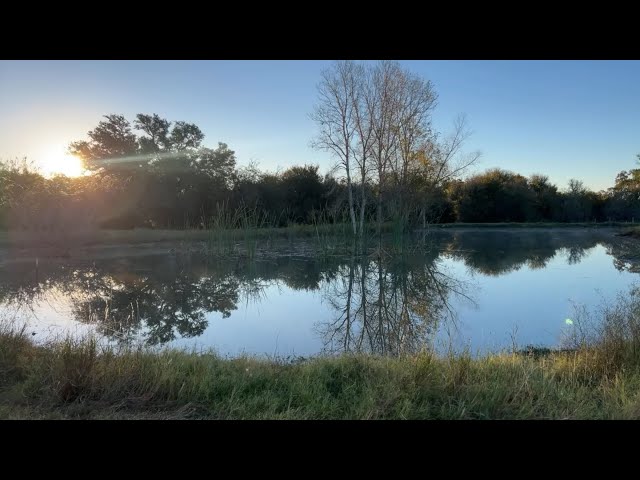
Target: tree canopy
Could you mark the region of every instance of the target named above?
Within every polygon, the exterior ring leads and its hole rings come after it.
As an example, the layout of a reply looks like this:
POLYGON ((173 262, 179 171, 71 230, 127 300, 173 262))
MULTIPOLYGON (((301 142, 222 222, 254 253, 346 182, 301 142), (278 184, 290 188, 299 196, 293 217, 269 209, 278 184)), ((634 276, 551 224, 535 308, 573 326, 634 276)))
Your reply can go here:
MULTIPOLYGON (((459 118, 451 135, 442 135, 431 130, 428 122, 422 123, 421 140, 402 156, 400 139, 382 166, 377 163, 380 153, 373 153, 375 135, 371 124, 382 121, 375 112, 363 113, 377 97, 368 96, 377 76, 395 72, 395 81, 415 81, 414 88, 428 97, 430 86, 398 71, 390 64, 379 70, 366 71, 347 63, 342 74, 353 75, 358 92, 350 115, 357 117, 351 128, 355 139, 348 146, 353 177, 349 180, 344 161, 341 168, 321 176, 318 165, 300 164, 275 173, 262 170, 254 163, 237 168, 235 152, 225 143, 219 141, 215 147, 206 146, 204 134, 197 125, 181 121, 169 121, 156 114, 138 114, 132 124, 122 115, 108 114, 87 135, 87 139, 71 143, 70 152, 80 156, 93 173, 89 176, 44 178, 25 160, 0 163, 0 227, 37 232, 59 230, 148 227, 159 228, 257 227, 296 224, 348 222, 357 233, 365 222, 393 221, 408 229, 439 222, 634 221, 640 218, 640 168, 619 172, 612 188, 598 192, 590 191, 580 180, 571 179, 566 187, 560 189, 543 174, 534 174, 529 177, 499 169, 463 176, 478 154, 463 154, 462 146, 469 133, 463 118, 459 118)), ((331 81, 344 78, 334 72, 331 81)), ((411 121, 402 127, 411 130, 411 121)), ((401 134, 389 131, 387 135, 401 134)))

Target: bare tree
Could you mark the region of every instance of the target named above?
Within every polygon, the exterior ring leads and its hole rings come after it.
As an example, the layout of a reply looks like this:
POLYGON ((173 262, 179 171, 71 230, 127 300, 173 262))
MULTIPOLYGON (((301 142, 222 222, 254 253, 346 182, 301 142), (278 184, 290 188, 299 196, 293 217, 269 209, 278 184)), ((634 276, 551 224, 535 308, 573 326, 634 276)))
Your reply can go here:
POLYGON ((390 166, 392 170, 398 193, 397 200, 399 213, 403 212, 404 208, 409 172, 420 146, 429 141, 433 138, 431 123, 431 114, 436 105, 437 95, 431 82, 423 79, 406 70, 400 70, 400 77, 397 82, 397 94, 398 102, 397 125, 393 126, 396 131, 398 142, 398 147, 390 166))
POLYGON ((397 118, 399 111, 397 107, 398 101, 397 97, 398 83, 401 77, 401 69, 398 62, 388 61, 382 61, 373 68, 370 74, 372 84, 369 108, 373 139, 371 151, 371 157, 374 163, 378 181, 377 196, 377 213, 378 233, 381 234, 382 220, 382 192, 388 165, 397 147, 397 129, 393 128, 398 123, 397 118))
POLYGON ((469 129, 466 115, 461 114, 454 121, 453 131, 441 141, 429 139, 421 148, 421 156, 417 158, 422 161, 421 167, 425 169, 431 183, 435 186, 462 176, 468 169, 478 161, 482 152, 476 151, 469 153, 463 152, 463 146, 473 132, 469 129))
POLYGON ((460 149, 470 134, 465 117, 461 116, 455 122, 453 132, 441 141, 432 128, 432 114, 437 102, 437 95, 431 82, 401 67, 397 61, 382 61, 368 67, 351 61, 341 61, 324 71, 318 88, 319 101, 311 118, 320 126, 320 132, 311 144, 315 148, 331 152, 337 160, 336 168, 343 170, 346 176, 348 200, 353 233, 363 235, 367 198, 367 186, 372 182, 376 182, 377 220, 379 235, 384 221, 383 198, 393 188, 396 193, 390 200, 398 215, 407 215, 409 181, 421 176, 420 183, 434 188, 460 175, 480 157, 479 151, 465 156, 460 149), (354 196, 354 174, 360 187, 359 212, 359 229, 354 196))
POLYGON ((312 142, 312 147, 331 152, 337 160, 337 166, 345 171, 347 182, 349 210, 354 236, 357 232, 351 175, 351 163, 357 134, 356 129, 355 106, 358 89, 356 81, 356 75, 357 65, 351 61, 338 61, 330 68, 323 71, 321 75, 321 81, 318 86, 319 99, 311 118, 320 126, 320 131, 317 136, 312 142))
MULTIPOLYGON (((438 138, 437 132, 427 136, 411 157, 410 174, 428 191, 435 192, 445 184, 461 177, 480 159, 481 155, 479 151, 468 153, 463 149, 466 142, 472 133, 469 129, 466 116, 462 114, 455 119, 452 131, 442 139, 438 138)), ((420 206, 423 228, 427 225, 426 212, 430 207, 430 196, 427 192, 426 198, 422 197, 420 206)))
POLYGON ((322 337, 325 343, 325 350, 335 352, 368 352, 373 354, 398 356, 416 352, 430 344, 440 327, 455 327, 457 317, 454 307, 454 301, 476 304, 468 292, 474 285, 449 275, 439 261, 394 263, 384 259, 375 260, 364 257, 352 258, 350 265, 340 266, 338 280, 327 284, 324 294, 335 314, 332 320, 316 324, 315 329, 322 337))
POLYGON ((359 232, 362 237, 364 231, 364 224, 366 204, 366 191, 369 177, 372 170, 371 162, 369 161, 374 140, 372 116, 372 106, 374 105, 373 92, 373 87, 370 74, 371 70, 365 69, 363 65, 358 65, 355 74, 358 89, 354 105, 354 109, 356 124, 356 130, 358 137, 354 154, 354 159, 360 174, 360 187, 361 191, 360 206, 360 219, 359 232))

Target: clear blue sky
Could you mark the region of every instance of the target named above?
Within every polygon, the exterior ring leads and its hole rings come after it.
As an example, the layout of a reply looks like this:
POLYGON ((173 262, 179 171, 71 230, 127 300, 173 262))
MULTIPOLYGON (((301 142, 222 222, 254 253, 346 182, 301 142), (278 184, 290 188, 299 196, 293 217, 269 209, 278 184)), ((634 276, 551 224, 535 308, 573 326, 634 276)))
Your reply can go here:
MULTIPOLYGON (((316 129, 308 116, 314 105, 320 70, 330 61, 0 61, 0 158, 27 156, 35 160, 52 148, 85 137, 105 113, 120 113, 132 120, 136 113, 157 113, 170 120, 184 120, 198 124, 206 135, 205 143, 214 146, 221 140, 236 151, 239 165, 255 160, 263 168, 273 170, 301 163, 317 163, 325 173, 331 164, 328 154, 311 150, 308 144, 316 129)), ((635 155, 640 152, 640 61, 402 61, 404 65, 434 82, 440 100, 433 118, 437 128, 445 131, 458 113, 466 112, 474 133, 467 148, 484 152, 477 171, 496 166, 524 174, 545 173, 562 188, 574 176, 596 190, 611 186, 618 171, 635 168, 635 155)))

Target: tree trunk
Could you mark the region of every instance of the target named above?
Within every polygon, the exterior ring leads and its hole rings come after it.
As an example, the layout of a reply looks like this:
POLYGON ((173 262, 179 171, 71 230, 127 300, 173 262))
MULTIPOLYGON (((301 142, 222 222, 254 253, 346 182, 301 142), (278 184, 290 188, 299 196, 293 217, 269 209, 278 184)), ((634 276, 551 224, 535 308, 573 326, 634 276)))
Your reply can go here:
POLYGON ((360 220, 360 236, 363 237, 364 235, 364 221, 365 215, 366 197, 366 193, 365 176, 363 172, 362 176, 361 187, 361 197, 360 220))
POLYGON ((347 175, 348 197, 350 216, 352 224, 353 234, 357 236, 357 227, 354 206, 354 202, 353 198, 352 185, 349 168, 347 167, 346 171, 347 175))
POLYGON ((361 274, 361 307, 363 318, 362 328, 363 332, 368 329, 368 322, 366 306, 366 262, 361 260, 360 262, 361 274))
POLYGON ((378 260, 378 294, 378 337, 380 340, 380 351, 376 352, 377 353, 383 355, 385 354, 384 329, 384 323, 382 314, 384 298, 383 276, 382 265, 382 259, 379 253, 378 260))
POLYGON ((378 235, 381 236, 382 232, 382 186, 380 181, 379 180, 377 199, 377 211, 378 235))
POLYGON ((352 295, 354 280, 354 263, 355 257, 352 255, 349 271, 349 279, 347 296, 346 315, 347 326, 344 344, 344 353, 350 351, 350 347, 351 319, 351 307, 352 295))

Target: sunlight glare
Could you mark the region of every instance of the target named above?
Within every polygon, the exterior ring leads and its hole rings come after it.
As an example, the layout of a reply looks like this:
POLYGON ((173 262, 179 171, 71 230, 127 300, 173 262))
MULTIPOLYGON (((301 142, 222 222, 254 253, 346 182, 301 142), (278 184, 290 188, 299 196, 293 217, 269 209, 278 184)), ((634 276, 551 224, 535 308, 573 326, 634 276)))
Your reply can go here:
POLYGON ((64 146, 58 146, 58 147, 47 149, 40 159, 40 166, 43 175, 49 177, 60 174, 70 177, 76 177, 85 174, 86 172, 81 159, 75 156, 69 154, 64 146))

